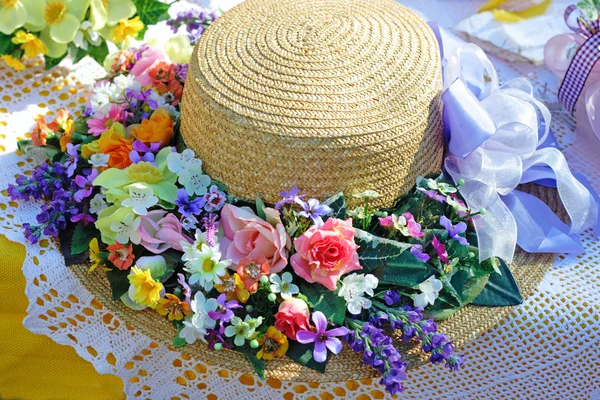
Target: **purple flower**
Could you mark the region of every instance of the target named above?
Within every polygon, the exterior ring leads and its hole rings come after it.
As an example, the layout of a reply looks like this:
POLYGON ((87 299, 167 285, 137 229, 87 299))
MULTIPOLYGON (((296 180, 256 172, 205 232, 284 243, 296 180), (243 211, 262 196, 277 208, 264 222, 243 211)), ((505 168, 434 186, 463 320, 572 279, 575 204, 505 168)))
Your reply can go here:
POLYGON ((329 206, 320 203, 317 199, 312 198, 305 202, 299 199, 295 202, 302 207, 303 211, 299 212, 298 216, 305 218, 310 218, 314 223, 318 227, 322 226, 324 222, 321 217, 329 214, 332 210, 329 206))
POLYGON ((451 221, 447 218, 445 216, 441 216, 439 221, 442 226, 448 231, 450 238, 455 240, 459 242, 462 246, 468 245, 467 239, 458 234, 466 232, 467 226, 465 222, 460 222, 456 225, 452 225, 451 221))
POLYGON ((387 290, 384 294, 384 299, 385 303, 389 306, 392 306, 399 303, 400 301, 400 295, 397 291, 393 290, 387 290))
POLYGON ((447 358, 445 366, 449 368, 449 369, 453 371, 457 371, 464 363, 465 354, 461 355, 452 354, 451 356, 447 358))
POLYGON ((449 264, 448 255, 446 250, 445 245, 440 242, 434 234, 432 241, 433 246, 437 254, 441 261, 445 264, 449 264))
POLYGON ((216 238, 218 233, 219 227, 218 214, 209 214, 202 218, 203 227, 205 232, 205 239, 207 244, 213 248, 216 244, 216 238))
POLYGON ((327 320, 324 314, 319 311, 315 311, 312 316, 312 319, 315 325, 316 331, 300 330, 297 334, 297 341, 303 344, 314 343, 313 357, 316 362, 324 362, 327 357, 327 348, 334 354, 338 354, 342 348, 342 343, 336 336, 345 336, 348 332, 348 329, 344 327, 335 328, 327 331, 327 320))
POLYGON ((72 216, 70 219, 71 222, 80 222, 85 226, 96 221, 96 219, 92 216, 86 213, 80 213, 72 216))
POLYGON ((220 343, 222 344, 224 348, 231 348, 232 346, 230 343, 226 342, 224 337, 225 327, 221 321, 218 329, 207 329, 207 333, 204 338, 207 340, 209 349, 214 350, 215 344, 220 343))
POLYGON ((135 164, 144 161, 149 162, 155 166, 158 165, 154 162, 155 154, 153 154, 160 150, 160 146, 162 142, 152 143, 148 146, 139 140, 135 140, 132 145, 133 149, 129 155, 131 161, 135 164))
POLYGON ((307 195, 298 195, 299 189, 295 186, 288 191, 279 192, 282 199, 277 202, 274 208, 278 211, 283 205, 288 204, 298 203, 302 198, 307 195))
POLYGON ((205 204, 205 200, 203 197, 199 197, 190 201, 187 191, 184 189, 179 189, 177 192, 177 198, 175 204, 179 207, 178 210, 181 214, 188 218, 193 215, 197 215, 201 213, 202 208, 205 204))
POLYGON ((217 211, 221 209, 225 203, 226 199, 226 194, 218 189, 217 185, 212 185, 207 193, 203 197, 205 202, 204 209, 208 212, 213 212, 217 211))
POLYGON ((410 248, 410 253, 412 254, 420 260, 424 262, 426 262, 431 258, 428 254, 423 252, 421 244, 415 244, 410 248))
POLYGON ((234 312, 232 310, 243 307, 235 300, 226 301, 226 294, 224 293, 217 298, 218 308, 214 311, 209 311, 208 315, 211 319, 225 323, 229 322, 234 316, 234 312))
POLYGON ((98 175, 98 171, 96 169, 92 169, 90 173, 86 177, 79 175, 76 176, 74 180, 76 184, 80 189, 74 195, 75 201, 80 202, 85 198, 89 197, 92 192, 94 187, 93 182, 98 175))
POLYGON ((423 188, 419 187, 416 189, 423 193, 428 197, 434 200, 442 203, 446 202, 446 197, 442 195, 440 195, 437 191, 433 190, 427 190, 423 188))
POLYGON ((67 153, 68 157, 66 162, 65 165, 68 177, 72 176, 77 166, 78 158, 78 149, 80 145, 74 145, 68 142, 67 147, 67 153))

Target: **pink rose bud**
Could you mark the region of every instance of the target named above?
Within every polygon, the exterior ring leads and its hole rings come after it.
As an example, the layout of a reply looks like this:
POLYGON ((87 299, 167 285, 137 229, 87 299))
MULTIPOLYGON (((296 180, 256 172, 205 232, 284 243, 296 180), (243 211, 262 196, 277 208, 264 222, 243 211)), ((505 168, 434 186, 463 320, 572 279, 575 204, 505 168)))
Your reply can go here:
POLYGON ((280 304, 278 311, 275 315, 276 321, 274 325, 276 329, 284 333, 289 338, 295 341, 298 330, 310 330, 310 325, 309 321, 310 313, 308 306, 303 300, 296 298, 285 300, 280 304))

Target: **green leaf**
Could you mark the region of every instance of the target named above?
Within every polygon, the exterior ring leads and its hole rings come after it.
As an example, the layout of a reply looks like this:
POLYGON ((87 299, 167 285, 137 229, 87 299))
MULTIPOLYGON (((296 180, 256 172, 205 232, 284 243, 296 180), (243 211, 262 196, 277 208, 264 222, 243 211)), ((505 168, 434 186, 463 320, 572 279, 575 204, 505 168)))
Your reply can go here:
POLYGON ((264 211, 265 205, 258 195, 256 195, 255 199, 257 214, 258 217, 264 220, 266 220, 266 215, 264 211))
POLYGON ((13 53, 18 47, 11 41, 11 35, 7 35, 2 33, 0 33, 0 55, 9 55, 13 53))
POLYGON ((59 64, 66 56, 66 53, 60 57, 56 58, 52 58, 47 56, 44 56, 45 60, 45 66, 46 70, 48 70, 59 64))
POLYGON ((376 270, 381 283, 397 285, 404 287, 412 287, 422 282, 430 276, 434 274, 435 270, 426 263, 421 261, 411 254, 409 250, 412 245, 375 236, 367 232, 355 228, 355 242, 361 247, 357 250, 360 263, 363 268, 362 273, 368 273, 376 270))
POLYGON ((243 347, 234 347, 233 350, 243 354, 251 364, 259 378, 263 381, 265 379, 264 372, 265 374, 266 363, 265 361, 256 357, 257 350, 253 350, 245 346, 243 347))
POLYGON ((503 260, 499 259, 500 263, 499 267, 501 274, 494 273, 490 276, 488 281, 484 288, 473 302, 473 304, 484 306, 509 306, 521 304, 523 300, 516 282, 509 268, 503 260))
POLYGON ((75 255, 80 254, 88 250, 90 241, 95 237, 99 237, 99 231, 91 224, 84 227, 82 223, 78 223, 75 228, 73 234, 71 245, 71 253, 75 255))
POLYGON ((80 254, 73 254, 71 250, 71 246, 72 240, 76 226, 74 223, 68 223, 67 227, 63 230, 59 231, 59 235, 58 236, 60 244, 60 250, 64 258, 66 266, 69 266, 86 262, 88 259, 88 254, 84 252, 80 254))
POLYGON ((327 362, 329 359, 329 352, 327 358, 325 362, 320 363, 316 362, 313 358, 313 350, 314 346, 311 344, 302 344, 296 341, 290 341, 288 350, 286 356, 299 364, 316 371, 324 374, 326 368, 327 362))
POLYGON ((156 0, 133 0, 137 11, 136 15, 139 16, 141 21, 147 26, 154 25, 159 21, 163 14, 168 12, 169 4, 163 3, 156 0))
POLYGON ((596 1, 590 0, 582 0, 577 3, 577 5, 578 9, 582 12, 584 16, 593 21, 597 19, 598 17, 598 11, 599 11, 597 7, 596 1))
POLYGON ((345 220, 346 218, 346 206, 344 194, 340 192, 340 193, 336 194, 322 203, 328 206, 332 209, 332 213, 328 217, 340 219, 345 220))
POLYGON ((25 154, 32 149, 38 147, 36 146, 35 146, 31 140, 30 140, 24 139, 26 140, 18 140, 17 143, 18 150, 22 153, 25 154))
POLYGON ((82 59, 89 53, 85 50, 74 45, 75 44, 70 44, 68 48, 68 53, 74 64, 78 63, 82 59))
POLYGON ((129 270, 122 270, 115 268, 111 270, 106 272, 106 276, 111 288, 113 300, 117 301, 122 296, 128 291, 130 284, 128 278, 129 270))
POLYGON ((88 49, 88 53, 92 59, 93 59, 99 64, 102 66, 106 57, 108 56, 109 52, 108 46, 106 42, 103 41, 99 46, 95 46, 89 45, 88 49))
POLYGON ((306 297, 310 306, 316 311, 321 311, 329 321, 339 325, 344 323, 346 312, 346 303, 343 297, 338 296, 335 292, 333 292, 319 284, 304 283, 302 286, 302 292, 306 297))
POLYGON ((184 326, 182 325, 177 331, 174 338, 173 343, 174 347, 178 348, 182 347, 187 343, 186 340, 180 337, 180 333, 184 326))

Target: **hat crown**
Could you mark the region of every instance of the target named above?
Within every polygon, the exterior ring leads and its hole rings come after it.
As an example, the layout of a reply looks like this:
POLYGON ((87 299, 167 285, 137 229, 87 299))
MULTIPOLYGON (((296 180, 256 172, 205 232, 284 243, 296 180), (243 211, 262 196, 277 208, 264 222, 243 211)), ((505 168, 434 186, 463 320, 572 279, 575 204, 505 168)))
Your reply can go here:
POLYGON ((229 187, 234 196, 251 200, 258 195, 268 202, 276 202, 279 192, 297 186, 310 196, 322 199, 343 190, 347 196, 370 188, 384 195, 376 201, 380 206, 389 205, 413 186, 416 177, 439 171, 442 157, 441 64, 437 42, 432 31, 421 19, 404 7, 389 0, 248 0, 222 16, 201 36, 193 57, 182 104, 182 134, 186 143, 203 161, 206 172, 229 187))

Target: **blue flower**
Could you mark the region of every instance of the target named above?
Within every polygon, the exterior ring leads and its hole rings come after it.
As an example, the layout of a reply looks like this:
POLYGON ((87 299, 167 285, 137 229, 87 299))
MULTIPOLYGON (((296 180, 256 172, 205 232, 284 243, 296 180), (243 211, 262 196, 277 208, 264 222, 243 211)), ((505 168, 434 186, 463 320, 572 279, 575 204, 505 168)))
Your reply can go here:
POLYGON ((328 206, 320 203, 317 199, 312 198, 305 202, 299 199, 296 200, 296 203, 302 207, 303 211, 299 212, 298 216, 309 219, 310 218, 314 223, 318 227, 322 226, 324 222, 321 217, 331 213, 332 209, 328 206))
POLYGON ((184 216, 188 218, 193 215, 198 215, 201 211, 205 204, 206 200, 202 197, 198 197, 192 200, 189 200, 188 192, 184 189, 179 189, 177 193, 177 199, 174 203, 179 207, 178 211, 184 216))

